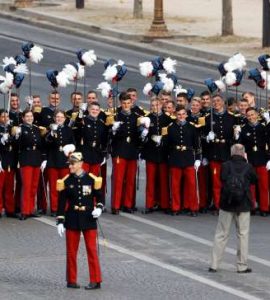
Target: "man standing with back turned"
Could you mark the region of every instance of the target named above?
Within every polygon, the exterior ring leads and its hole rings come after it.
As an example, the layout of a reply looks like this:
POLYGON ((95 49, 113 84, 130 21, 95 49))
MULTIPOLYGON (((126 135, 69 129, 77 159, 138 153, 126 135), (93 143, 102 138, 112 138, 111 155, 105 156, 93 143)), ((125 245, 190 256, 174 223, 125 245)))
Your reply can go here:
POLYGON ((250 221, 250 211, 252 207, 251 200, 250 185, 256 183, 257 177, 251 165, 247 163, 245 149, 243 145, 239 144, 234 144, 231 148, 231 159, 223 164, 221 170, 221 176, 222 186, 220 204, 220 211, 215 236, 212 254, 211 266, 208 271, 214 273, 217 271, 229 237, 230 228, 233 220, 235 221, 238 241, 237 258, 237 273, 251 273, 252 269, 248 268, 247 262, 248 256, 248 245, 250 221))

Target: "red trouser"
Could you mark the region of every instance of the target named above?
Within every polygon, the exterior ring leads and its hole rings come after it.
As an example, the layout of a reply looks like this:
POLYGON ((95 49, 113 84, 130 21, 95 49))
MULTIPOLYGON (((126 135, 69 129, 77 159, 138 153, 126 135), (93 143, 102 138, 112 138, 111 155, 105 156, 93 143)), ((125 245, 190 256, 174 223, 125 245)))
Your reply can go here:
POLYGON ((216 209, 219 209, 220 201, 221 190, 221 186, 222 186, 220 177, 221 175, 221 168, 222 162, 216 161, 210 161, 210 166, 212 182, 212 194, 214 205, 216 209))
POLYGON ((104 163, 101 167, 102 184, 102 190, 104 198, 105 200, 106 196, 106 190, 107 174, 107 163, 108 162, 104 163))
POLYGON ((155 204, 159 204, 162 209, 166 209, 169 208, 169 182, 168 177, 169 179, 168 165, 165 163, 155 163, 147 161, 146 164, 146 208, 154 208, 155 204))
POLYGON ((182 168, 174 167, 170 167, 170 183, 172 200, 171 209, 173 211, 177 211, 181 210, 181 197, 182 191, 181 187, 184 186, 183 197, 184 195, 184 208, 193 211, 198 211, 199 207, 196 192, 196 185, 195 170, 193 166, 182 168), (184 185, 181 184, 182 176, 184 179, 184 185))
MULTIPOLYGON (((254 169, 257 175, 258 179, 259 200, 259 205, 260 211, 264 212, 268 212, 269 210, 269 195, 268 176, 268 172, 265 166, 257 166, 259 167, 254 167, 254 169)), ((253 204, 255 208, 256 198, 256 186, 252 185, 250 191, 251 189, 253 204)))
POLYGON ((40 167, 26 166, 20 168, 21 178, 22 183, 21 198, 21 213, 25 215, 29 215, 33 213, 35 208, 35 198, 37 193, 37 189, 39 180, 40 172, 40 167))
POLYGON ((113 165, 112 177, 111 206, 114 209, 120 209, 121 204, 127 208, 131 208, 134 206, 134 202, 136 190, 136 180, 137 160, 129 160, 117 157, 112 159, 113 165), (123 203, 121 203, 121 199, 123 199, 123 203))
POLYGON ((85 163, 84 161, 83 165, 83 169, 86 171, 84 172, 91 173, 96 176, 100 176, 100 164, 93 164, 85 163))
POLYGON ((14 196, 15 198, 16 212, 20 212, 21 208, 21 193, 22 185, 21 178, 20 169, 16 169, 15 174, 15 182, 16 180, 15 187, 15 194, 14 196))
MULTIPOLYGON (((66 247, 67 259, 66 263, 67 263, 66 267, 67 273, 67 283, 77 283, 77 256, 79 244, 80 239, 81 231, 79 230, 72 230, 66 229, 66 247)), ((102 281, 100 268, 99 261, 97 253, 97 247, 96 242, 97 230, 94 230, 86 230, 82 231, 83 232, 86 249, 88 261, 89 277, 89 282, 98 283, 102 281)))
POLYGON ((15 209, 16 205, 15 206, 14 189, 14 184, 15 170, 5 170, 4 172, 0 172, 0 215, 1 213, 3 208, 5 208, 6 213, 15 213, 15 209))
POLYGON ((198 170, 199 191, 199 198, 200 196, 199 203, 200 208, 206 208, 208 203, 208 185, 209 171, 209 167, 207 166, 203 166, 201 165, 198 170))
POLYGON ((56 212, 58 207, 58 192, 56 189, 56 183, 58 179, 62 179, 64 177, 68 174, 69 174, 69 168, 47 168, 47 172, 49 185, 50 203, 50 206, 51 212, 56 212))
POLYGON ((47 169, 45 169, 42 175, 40 170, 40 174, 38 187, 37 194, 37 206, 38 210, 41 210, 45 212, 47 211, 47 201, 45 192, 45 190, 47 194, 47 190, 48 176, 47 169))

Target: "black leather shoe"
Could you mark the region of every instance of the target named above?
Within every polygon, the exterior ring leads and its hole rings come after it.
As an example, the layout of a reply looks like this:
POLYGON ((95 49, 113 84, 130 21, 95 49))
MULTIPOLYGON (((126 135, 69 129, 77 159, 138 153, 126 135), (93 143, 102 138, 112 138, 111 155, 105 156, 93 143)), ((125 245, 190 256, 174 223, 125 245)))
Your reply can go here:
POLYGON ((30 215, 30 217, 37 218, 41 217, 41 215, 37 213, 34 213, 30 215))
POLYGON ((14 213, 6 213, 6 217, 9 218, 17 218, 16 214, 14 213))
POLYGON ((252 269, 251 268, 247 268, 246 270, 241 271, 237 271, 237 273, 242 274, 251 273, 252 271, 252 269))
POLYGON ((170 214, 171 216, 175 216, 179 215, 179 211, 171 211, 170 214))
POLYGON ((149 214, 154 212, 154 209, 152 208, 147 208, 143 210, 142 213, 143 214, 149 214))
POLYGON ((217 271, 217 270, 210 267, 208 270, 208 272, 212 273, 216 273, 217 271))
POLYGON ((55 218, 57 216, 56 212, 51 212, 50 216, 55 218))
POLYGON ((86 286, 85 287, 86 290, 100 289, 101 288, 101 284, 99 283, 90 283, 86 286))
POLYGON ((193 217, 197 217, 198 215, 198 213, 193 211, 191 213, 190 211, 190 216, 193 217))
POLYGON ((72 288, 77 289, 81 288, 79 287, 81 286, 76 283, 67 283, 67 288, 72 288))
POLYGON ((20 219, 22 221, 27 219, 27 216, 23 214, 22 213, 19 217, 19 221, 20 219))
POLYGON ((265 217, 269 216, 268 215, 267 212, 260 212, 260 216, 265 217))
POLYGON ((135 211, 131 208, 123 207, 122 211, 126 213, 128 213, 133 214, 134 212, 135 211))
POLYGON ((115 215, 119 215, 119 209, 116 209, 112 208, 111 211, 112 214, 115 215))

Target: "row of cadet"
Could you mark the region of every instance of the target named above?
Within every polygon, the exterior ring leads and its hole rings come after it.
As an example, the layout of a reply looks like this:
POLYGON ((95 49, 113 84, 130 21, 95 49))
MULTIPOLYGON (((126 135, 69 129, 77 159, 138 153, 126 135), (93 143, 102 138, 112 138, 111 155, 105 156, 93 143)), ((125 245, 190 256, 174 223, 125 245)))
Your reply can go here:
POLYGON ((270 133, 269 110, 256 108, 255 94, 246 91, 238 102, 231 98, 225 100, 218 94, 213 96, 207 91, 201 93, 200 97, 195 97, 189 102, 185 93, 180 93, 174 101, 169 93, 164 92, 150 100, 149 112, 137 105, 137 91, 133 87, 119 95, 120 106, 113 97, 107 98, 107 109, 101 109, 95 91, 89 91, 85 103, 81 92, 71 93, 72 108, 65 112, 61 110, 61 96, 56 90, 48 95, 48 106, 42 107, 40 96, 36 95, 28 98, 28 108, 21 112, 19 96, 11 93, 8 113, 4 108, 0 112, 0 213, 4 210, 7 217, 18 216, 21 220, 47 212, 49 206, 52 217, 56 215, 58 200, 56 182, 70 173, 67 158, 75 149, 82 153, 84 161, 83 167, 86 172, 103 177, 102 193, 106 194, 107 160, 111 155, 112 161, 111 212, 118 215, 121 210, 132 214, 136 209, 136 182, 138 162, 139 157, 145 160, 146 174, 145 206, 143 212, 150 213, 156 210, 161 210, 174 215, 187 212, 192 216, 197 216, 199 212, 205 212, 210 208, 214 214, 218 213, 221 188, 220 174, 221 164, 229 159, 231 144, 241 143, 246 147, 247 159, 253 166, 259 178, 257 185, 251 188, 254 213, 257 208, 262 216, 267 216, 269 209, 269 195, 268 172, 270 168, 269 153, 270 133))

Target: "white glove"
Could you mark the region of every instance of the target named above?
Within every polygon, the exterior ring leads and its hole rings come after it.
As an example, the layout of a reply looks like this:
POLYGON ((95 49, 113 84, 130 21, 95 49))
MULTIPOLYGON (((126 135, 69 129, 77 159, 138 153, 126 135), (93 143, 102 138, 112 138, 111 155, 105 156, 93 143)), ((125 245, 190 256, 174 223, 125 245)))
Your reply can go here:
POLYGON ((8 133, 5 133, 2 135, 1 142, 4 146, 9 137, 9 134, 8 133))
POLYGON ((270 121, 270 119, 269 112, 264 112, 263 115, 263 117, 267 123, 267 125, 270 121))
POLYGON ((118 121, 114 122, 114 123, 112 127, 113 134, 117 133, 116 132, 119 128, 121 124, 121 121, 118 121))
POLYGON ((86 103, 81 103, 80 105, 79 114, 79 118, 83 118, 84 114, 85 110, 86 111, 88 104, 86 103))
POLYGON ((47 160, 44 160, 41 165, 40 168, 43 173, 45 169, 47 164, 47 160))
POLYGON ((162 136, 160 135, 152 135, 151 138, 158 146, 161 144, 162 136))
POLYGON ((149 128, 150 126, 151 121, 149 117, 141 117, 140 120, 140 125, 142 125, 146 128, 149 128))
POLYGON ((146 128, 144 128, 141 134, 141 138, 144 140, 148 134, 149 130, 146 128))
POLYGON ((0 160, 0 173, 3 172, 4 172, 4 170, 2 166, 2 162, 0 160))
POLYGON ((31 107, 29 108, 32 108, 33 102, 33 97, 31 96, 26 96, 25 99, 26 103, 31 107))
POLYGON ((199 160, 195 160, 194 165, 195 170, 198 171, 199 168, 201 164, 201 161, 199 160))
POLYGON ((50 125, 51 133, 50 131, 51 136, 54 136, 54 132, 57 131, 58 127, 58 126, 59 125, 54 123, 50 125))
POLYGON ((215 137, 215 133, 212 131, 210 131, 207 136, 206 139, 207 142, 213 141, 215 137))
POLYGON ((240 135, 241 130, 241 126, 240 125, 236 125, 234 129, 234 136, 236 140, 238 140, 240 135))
POLYGON ((268 172, 270 169, 270 160, 268 162, 267 160, 266 168, 268 172))
POLYGON ((102 209, 100 208, 95 208, 92 212, 92 214, 93 218, 97 218, 101 216, 102 212, 102 209))
POLYGON ((203 166, 207 166, 209 163, 208 159, 207 158, 203 158, 202 160, 202 164, 203 166))
POLYGON ((21 127, 16 127, 15 134, 15 138, 18 139, 21 134, 21 127))
POLYGON ((65 234, 65 229, 63 224, 61 223, 57 225, 57 231, 60 237, 63 237, 64 232, 65 234))

